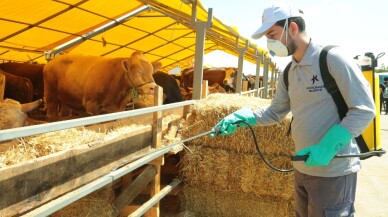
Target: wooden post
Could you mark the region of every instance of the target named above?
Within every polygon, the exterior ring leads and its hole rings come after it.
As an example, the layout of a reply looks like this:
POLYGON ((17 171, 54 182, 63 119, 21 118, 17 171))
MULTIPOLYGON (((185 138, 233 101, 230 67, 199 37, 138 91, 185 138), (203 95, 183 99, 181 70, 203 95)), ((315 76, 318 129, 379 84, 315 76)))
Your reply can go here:
MULTIPOLYGON (((154 177, 157 174, 155 169, 153 165, 148 165, 138 177, 129 185, 123 190, 121 194, 117 197, 113 203, 116 209, 120 211, 121 210, 135 198, 146 186, 154 177)), ((121 216, 128 216, 129 213, 121 213, 121 216)))
MULTIPOLYGON (((154 113, 153 118, 153 141, 152 148, 158 148, 161 146, 162 136, 162 111, 159 111, 154 113)), ((160 178, 161 166, 159 166, 164 164, 164 158, 162 155, 159 159, 160 161, 160 165, 154 165, 154 167, 157 173, 154 179, 151 183, 151 192, 150 194, 151 198, 155 195, 160 192, 160 178)), ((155 105, 162 105, 163 103, 163 88, 159 86, 157 86, 155 93, 155 105)), ((159 203, 156 203, 146 214, 145 212, 145 217, 159 217, 160 213, 159 207, 159 203)))
POLYGON ((205 99, 208 95, 209 94, 208 87, 208 80, 203 80, 202 83, 202 97, 200 98, 205 99))
POLYGON ((0 101, 3 101, 4 99, 5 86, 6 80, 4 73, 0 70, 0 101))
POLYGON ((242 89, 243 91, 247 91, 248 89, 248 81, 242 81, 242 89))

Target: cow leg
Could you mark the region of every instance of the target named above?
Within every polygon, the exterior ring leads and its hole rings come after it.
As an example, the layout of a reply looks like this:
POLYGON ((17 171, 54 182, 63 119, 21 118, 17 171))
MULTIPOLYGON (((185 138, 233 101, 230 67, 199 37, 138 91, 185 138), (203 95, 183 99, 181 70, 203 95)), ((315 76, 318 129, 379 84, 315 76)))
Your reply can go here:
POLYGON ((53 121, 57 118, 59 106, 59 101, 57 97, 58 93, 57 87, 58 85, 56 81, 55 77, 53 77, 53 71, 49 70, 44 72, 44 91, 45 107, 47 116, 49 121, 53 121))
POLYGON ((99 105, 96 101, 85 101, 84 104, 85 109, 87 114, 92 115, 97 115, 103 113, 101 110, 100 106, 99 105))
POLYGON ((60 107, 59 116, 63 118, 64 117, 71 116, 72 114, 72 109, 67 106, 67 105, 62 102, 60 107))

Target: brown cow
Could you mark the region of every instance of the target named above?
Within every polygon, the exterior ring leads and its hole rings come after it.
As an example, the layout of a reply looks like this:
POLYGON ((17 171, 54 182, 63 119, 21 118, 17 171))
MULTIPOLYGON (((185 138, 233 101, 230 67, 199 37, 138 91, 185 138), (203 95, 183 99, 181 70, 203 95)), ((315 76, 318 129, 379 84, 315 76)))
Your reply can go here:
MULTIPOLYGON (((25 126, 26 125, 32 125, 30 124, 35 122, 31 121, 33 120, 28 118, 26 113, 34 109, 41 104, 42 100, 36 100, 36 101, 24 104, 21 104, 17 101, 10 99, 4 99, 6 100, 0 102, 0 130, 8 129, 25 126)), ((38 121, 35 123, 44 123, 39 121, 38 121)))
POLYGON ((7 62, 9 63, 4 63, 0 64, 0 69, 10 74, 21 77, 29 79, 33 85, 33 98, 30 102, 33 100, 42 99, 43 97, 44 92, 43 71, 44 65, 42 64, 19 63, 13 62, 7 62))
MULTIPOLYGON (((225 89, 228 92, 232 92, 233 94, 236 90, 237 80, 237 71, 235 71, 230 74, 230 75, 226 77, 224 81, 225 89)), ((250 90, 254 89, 254 84, 255 86, 254 79, 251 78, 253 77, 249 77, 243 74, 242 79, 242 81, 248 81, 248 90, 250 90)))
POLYGON ((33 99, 33 85, 31 81, 29 79, 13 75, 4 71, 0 70, 0 73, 3 73, 5 76, 5 85, 4 98, 7 98, 15 100, 21 103, 27 103, 32 101, 33 99))
MULTIPOLYGON (((211 86, 208 86, 208 94, 221 93, 226 93, 226 90, 221 86, 217 83, 216 83, 211 86)), ((194 89, 189 87, 189 92, 186 92, 184 88, 180 88, 181 93, 185 100, 191 100, 192 98, 193 90, 194 89)))
POLYGON ((138 108, 148 107, 154 105, 154 89, 156 85, 152 76, 153 68, 150 62, 144 56, 141 52, 135 52, 128 58, 111 58, 91 56, 75 55, 63 55, 57 57, 46 65, 44 69, 44 79, 47 114, 50 120, 55 120, 60 110, 60 106, 64 108, 69 108, 78 112, 85 112, 92 115, 122 111, 124 111, 129 97, 132 98, 138 108))
MULTIPOLYGON (((234 68, 208 68, 203 70, 203 80, 208 80, 208 84, 209 86, 213 85, 217 83, 224 88, 224 80, 232 73, 237 69, 234 68)), ((183 87, 187 92, 189 91, 189 87, 193 87, 194 68, 188 68, 184 69, 181 73, 181 87, 183 87)))

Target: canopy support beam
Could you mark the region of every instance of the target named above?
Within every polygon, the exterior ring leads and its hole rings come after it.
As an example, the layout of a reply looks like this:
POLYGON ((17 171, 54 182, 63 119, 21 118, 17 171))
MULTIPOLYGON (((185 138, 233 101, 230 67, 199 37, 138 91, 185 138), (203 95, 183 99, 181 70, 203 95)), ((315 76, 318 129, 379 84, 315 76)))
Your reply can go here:
MULTIPOLYGON (((256 66, 256 74, 255 85, 255 89, 259 89, 260 87, 260 73, 261 63, 264 56, 264 52, 263 51, 260 55, 257 49, 255 49, 256 66)), ((259 91, 256 91, 255 93, 255 97, 259 97, 259 91)))
POLYGON ((236 41, 236 47, 239 54, 238 61, 237 76, 236 93, 241 93, 242 91, 242 84, 243 72, 243 68, 244 54, 248 49, 249 45, 249 41, 247 39, 245 42, 245 46, 243 47, 239 47, 239 39, 237 36, 236 41))
MULTIPOLYGON (((202 93, 203 68, 203 61, 204 55, 205 41, 206 29, 212 27, 212 23, 213 15, 212 8, 209 8, 207 21, 205 22, 200 21, 196 21, 196 14, 192 14, 193 18, 192 19, 193 24, 196 30, 196 34, 195 57, 194 68, 193 87, 193 94, 192 99, 201 99, 202 93)), ((196 7, 196 4, 193 4, 192 7, 196 7)))
POLYGON ((264 58, 264 62, 263 79, 263 85, 264 89, 263 90, 263 94, 262 98, 267 99, 268 97, 267 98, 268 92, 268 81, 269 69, 270 59, 268 58, 264 58))

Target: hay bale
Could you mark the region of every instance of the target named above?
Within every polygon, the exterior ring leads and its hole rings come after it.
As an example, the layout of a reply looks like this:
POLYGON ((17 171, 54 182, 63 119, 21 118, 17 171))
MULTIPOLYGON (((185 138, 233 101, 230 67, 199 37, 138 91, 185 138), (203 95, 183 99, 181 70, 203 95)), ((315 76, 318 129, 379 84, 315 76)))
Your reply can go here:
MULTIPOLYGON (((187 152, 182 159, 180 169, 181 175, 189 186, 200 187, 206 192, 215 191, 227 192, 232 194, 237 193, 247 193, 259 196, 275 196, 279 198, 283 198, 287 200, 293 197, 293 174, 289 173, 281 173, 271 169, 256 155, 239 154, 220 149, 216 149, 197 147, 190 147, 192 153, 187 152)), ((291 163, 288 157, 283 157, 275 155, 267 155, 266 158, 275 166, 285 168, 291 168, 291 163)))
MULTIPOLYGON (((293 175, 289 173, 280 173, 268 167, 259 156, 249 127, 238 128, 237 133, 231 135, 212 138, 205 136, 186 142, 191 151, 183 153, 180 165, 180 172, 186 183, 181 201, 183 205, 180 209, 192 211, 199 216, 293 216, 293 175)), ((188 138, 210 130, 225 116, 246 106, 256 109, 264 108, 270 105, 270 100, 227 94, 212 94, 208 98, 197 101, 193 106, 192 110, 185 122, 182 131, 182 138, 188 138)), ((294 145, 292 139, 286 136, 292 116, 287 116, 282 122, 271 126, 253 126, 259 147, 266 160, 277 168, 288 169, 292 167, 290 157, 294 152, 294 145)))
MULTIPOLYGON (((233 112, 246 106, 256 109, 267 107, 270 102, 269 100, 228 94, 211 94, 208 98, 200 100, 194 104, 192 111, 185 122, 181 133, 183 138, 188 138, 210 130, 223 118, 233 112)), ((266 153, 281 155, 289 155, 293 154, 294 147, 292 139, 286 136, 291 120, 291 116, 287 116, 281 123, 270 126, 253 126, 254 131, 260 148, 266 153)), ((188 146, 193 145, 226 150, 238 153, 252 154, 257 152, 250 129, 247 127, 242 128, 238 128, 237 133, 226 136, 218 136, 214 138, 207 136, 201 137, 187 142, 188 146)))
POLYGON ((293 200, 286 200, 282 198, 274 197, 259 197, 251 194, 241 193, 235 193, 215 191, 207 191, 200 187, 186 186, 181 190, 179 195, 181 203, 181 208, 195 213, 195 217, 217 217, 221 216, 226 217, 244 216, 245 217, 255 217, 259 216, 274 217, 283 216, 281 217, 294 216, 294 208, 293 200))

